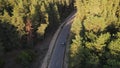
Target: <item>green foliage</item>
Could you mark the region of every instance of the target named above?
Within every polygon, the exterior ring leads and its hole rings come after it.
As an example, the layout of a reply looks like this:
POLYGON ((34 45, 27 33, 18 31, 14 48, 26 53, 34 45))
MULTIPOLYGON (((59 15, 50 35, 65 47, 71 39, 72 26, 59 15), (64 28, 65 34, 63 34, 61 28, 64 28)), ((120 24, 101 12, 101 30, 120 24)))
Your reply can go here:
POLYGON ((44 39, 45 30, 47 26, 47 24, 41 24, 39 28, 38 26, 37 34, 38 32, 38 38, 44 39), (43 36, 43 37, 42 38, 42 36, 43 36))
POLYGON ((74 37, 76 38, 71 41, 74 42, 70 45, 72 45, 71 48, 71 57, 73 57, 77 54, 78 54, 79 51, 78 50, 81 46, 80 47, 81 43, 80 42, 82 41, 79 41, 80 39, 79 35, 74 37))
POLYGON ((120 5, 120 0, 75 0, 75 4, 74 4, 77 10, 77 12, 74 19, 71 30, 72 38, 73 42, 71 43, 70 50, 70 63, 69 68, 116 68, 120 67, 120 57, 119 59, 120 53, 120 46, 119 48, 120 42, 120 32, 120 18, 119 13, 120 13, 119 9, 120 5))
POLYGON ((103 51, 105 46, 106 46, 106 42, 109 40, 110 36, 110 34, 108 33, 104 34, 101 34, 99 37, 93 38, 95 40, 93 41, 89 40, 92 39, 90 37, 88 42, 86 40, 86 44, 85 42, 87 48, 92 49, 90 50, 94 50, 95 48, 96 52, 100 52, 103 51), (92 42, 89 42, 90 41, 92 42))
MULTIPOLYGON (((66 0, 68 1, 61 1, 63 2, 55 0, 54 1, 50 0, 40 1, 42 0, 4 0, 2 1, 0 0, 0 37, 2 41, 1 41, 3 45, 4 48, 5 46, 5 49, 9 50, 18 48, 21 45, 25 45, 27 44, 23 44, 21 43, 25 42, 27 43, 27 41, 25 40, 26 41, 22 41, 27 38, 26 37, 27 33, 25 29, 25 28, 27 21, 26 21, 28 18, 31 19, 32 27, 33 28, 32 33, 34 37, 34 39, 39 38, 43 38, 43 37, 45 34, 50 32, 50 30, 53 31, 53 29, 57 29, 55 27, 59 26, 61 21, 62 14, 59 13, 63 12, 58 9, 62 8, 60 9, 64 8, 65 9, 68 7, 64 7, 69 5, 70 5, 70 1, 66 0), (67 5, 64 4, 64 6, 60 3, 67 3, 67 5), (25 38, 23 38, 24 36, 25 38)), ((70 8, 72 7, 70 6, 69 6, 70 8)), ((67 10, 66 13, 68 13, 67 10)))
POLYGON ((110 42, 109 46, 108 47, 110 50, 111 54, 116 54, 114 55, 118 54, 116 55, 120 54, 120 46, 119 48, 120 44, 120 33, 117 33, 117 39, 114 40, 110 42))
POLYGON ((20 53, 16 59, 16 61, 20 64, 24 66, 22 67, 29 68, 30 63, 32 62, 35 57, 35 53, 29 50, 27 50, 20 52, 20 53))
POLYGON ((2 44, 2 45, 5 49, 5 51, 11 50, 20 46, 19 40, 19 36, 17 30, 16 32, 16 27, 15 27, 8 23, 0 23, 0 36, 1 40, 0 40, 2 44), (6 28, 6 26, 7 26, 7 27, 6 28))
MULTIPOLYGON (((34 47, 29 45, 32 45, 30 44, 36 45, 36 44, 39 40, 39 43, 41 40, 39 39, 43 39, 48 35, 54 32, 65 18, 73 11, 73 1, 69 0, 0 0, 0 57, 8 52, 14 50, 16 51, 18 49, 30 49, 34 47), (30 39, 27 38, 30 36, 26 30, 27 22, 28 24, 28 18, 31 24, 31 29, 32 27, 31 34, 32 34, 30 39), (36 43, 34 44, 32 43, 36 43)), ((32 54, 27 51, 22 51, 17 58, 18 63, 19 63, 26 67, 27 66, 28 66, 33 59, 32 54)), ((0 67, 2 63, 3 64, 0 59, 0 67)))

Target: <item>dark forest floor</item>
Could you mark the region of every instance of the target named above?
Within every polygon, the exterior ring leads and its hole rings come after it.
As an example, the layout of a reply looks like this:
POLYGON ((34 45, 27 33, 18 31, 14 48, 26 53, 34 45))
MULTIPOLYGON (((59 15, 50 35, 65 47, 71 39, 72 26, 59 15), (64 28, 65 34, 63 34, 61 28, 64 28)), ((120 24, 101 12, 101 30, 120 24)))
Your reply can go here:
POLYGON ((39 68, 40 67, 45 56, 49 47, 49 44, 53 36, 53 33, 51 33, 43 42, 39 42, 35 48, 35 52, 36 50, 38 55, 37 57, 33 62, 30 68, 39 68))
MULTIPOLYGON (((40 67, 45 56, 49 47, 49 44, 54 34, 54 32, 57 30, 51 32, 51 34, 50 32, 48 36, 46 36, 46 38, 42 41, 40 41, 36 44, 38 45, 33 46, 35 47, 30 50, 36 53, 36 57, 35 58, 28 68, 39 68, 40 67)), ((3 58, 5 61, 4 67, 2 68, 25 68, 23 66, 17 63, 16 64, 16 60, 15 62, 16 58, 21 51, 22 51, 24 50, 20 48, 20 49, 15 50, 8 52, 4 54, 3 58)))

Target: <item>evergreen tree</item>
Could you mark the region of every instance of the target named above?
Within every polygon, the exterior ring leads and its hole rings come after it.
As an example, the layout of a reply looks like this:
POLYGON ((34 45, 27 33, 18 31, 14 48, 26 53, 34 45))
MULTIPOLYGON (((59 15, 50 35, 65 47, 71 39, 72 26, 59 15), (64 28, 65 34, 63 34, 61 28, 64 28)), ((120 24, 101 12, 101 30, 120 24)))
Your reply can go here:
POLYGON ((110 68, 111 65, 113 67, 111 68, 115 68, 120 67, 119 61, 119 57, 115 57, 118 56, 119 56, 119 42, 120 42, 118 38, 119 38, 120 26, 119 17, 120 19, 119 13, 120 13, 119 9, 120 5, 119 6, 120 0, 109 0, 111 1, 105 0, 95 0, 97 1, 91 0, 75 0, 75 4, 74 4, 77 10, 76 17, 75 15, 74 21, 72 25, 71 32, 72 30, 72 39, 74 39, 74 40, 72 43, 70 48, 70 57, 72 61, 70 61, 70 67, 73 68, 89 68, 87 67, 94 68, 110 68), (75 61, 78 63, 74 63, 76 58, 77 59, 80 59, 75 61), (80 38, 78 39, 76 39, 76 36, 80 38), (82 50, 78 47, 81 47, 82 45, 82 50), (77 45, 76 42, 74 42, 74 41, 77 41, 77 45), (72 55, 74 55, 74 57, 71 56, 72 55), (77 50, 77 55, 76 53, 77 50), (74 45, 75 43, 76 45, 74 45))

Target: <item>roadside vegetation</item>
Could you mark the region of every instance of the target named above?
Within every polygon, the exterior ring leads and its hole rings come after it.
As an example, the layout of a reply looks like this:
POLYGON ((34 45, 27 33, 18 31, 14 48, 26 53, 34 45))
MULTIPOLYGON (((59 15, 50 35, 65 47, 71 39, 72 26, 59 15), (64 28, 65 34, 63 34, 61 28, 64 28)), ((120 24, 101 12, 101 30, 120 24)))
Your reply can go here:
MULTIPOLYGON (((74 8, 73 3, 71 0, 59 0, 61 1, 55 0, 0 0, 0 68, 4 68, 6 66, 10 64, 8 62, 11 56, 14 59, 13 62, 21 65, 22 67, 20 68, 26 67, 24 68, 29 68, 30 64, 35 58, 37 56, 35 50, 34 52, 34 48, 38 42, 41 42, 52 33, 55 32, 55 31, 64 19, 72 12, 74 8), (13 56, 8 55, 9 53, 13 53, 16 52, 13 56)), ((11 67, 7 66, 10 68, 12 68, 15 66, 11 67)), ((40 45, 42 46, 41 43, 40 45)))
POLYGON ((120 68, 120 0, 75 0, 75 2, 74 6, 76 7, 77 11, 77 12, 75 16, 74 21, 72 25, 71 32, 71 42, 69 58, 69 68, 120 68))

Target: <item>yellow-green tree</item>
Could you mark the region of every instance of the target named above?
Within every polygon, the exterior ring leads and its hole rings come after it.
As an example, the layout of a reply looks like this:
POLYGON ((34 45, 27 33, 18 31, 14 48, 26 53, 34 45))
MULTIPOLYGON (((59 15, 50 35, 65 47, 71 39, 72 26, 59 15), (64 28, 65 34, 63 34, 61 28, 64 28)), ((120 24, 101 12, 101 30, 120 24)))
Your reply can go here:
POLYGON ((72 68, 89 68, 87 67, 94 68, 110 68, 111 65, 113 67, 111 68, 115 68, 120 67, 120 64, 119 57, 115 57, 118 56, 120 56, 119 45, 119 40, 120 24, 120 14, 119 16, 120 10, 119 11, 120 4, 119 6, 120 0, 85 0, 75 0, 75 6, 77 11, 75 16, 74 21, 72 25, 71 32, 72 30, 72 37, 74 40, 71 45, 70 49, 70 59, 71 57, 70 66, 72 68), (72 56, 71 55, 74 55, 74 57, 72 56), (78 59, 80 60, 75 60, 78 59))

